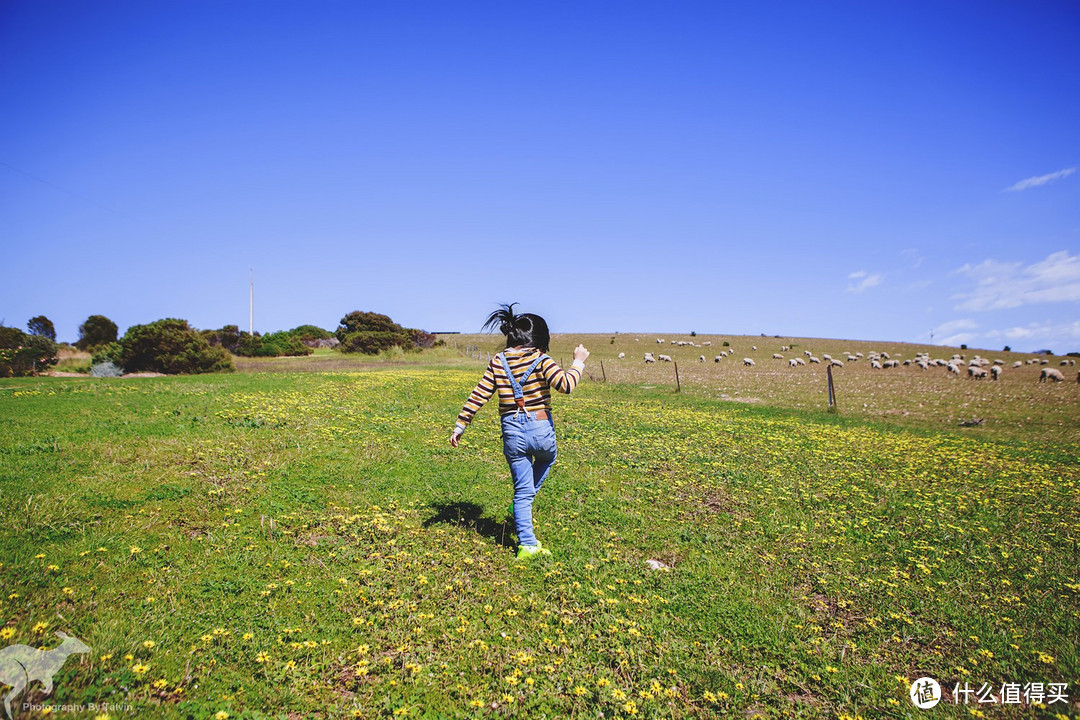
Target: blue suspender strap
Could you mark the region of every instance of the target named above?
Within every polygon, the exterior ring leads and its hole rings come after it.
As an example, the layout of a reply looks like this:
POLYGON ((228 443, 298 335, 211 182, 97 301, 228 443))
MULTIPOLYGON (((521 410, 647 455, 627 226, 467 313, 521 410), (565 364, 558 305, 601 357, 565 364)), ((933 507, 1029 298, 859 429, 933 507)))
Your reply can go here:
POLYGON ((519 411, 524 410, 524 403, 522 385, 532 373, 536 367, 545 356, 542 354, 534 360, 519 379, 515 377, 504 354, 500 352, 499 357, 513 389, 515 400, 519 411))

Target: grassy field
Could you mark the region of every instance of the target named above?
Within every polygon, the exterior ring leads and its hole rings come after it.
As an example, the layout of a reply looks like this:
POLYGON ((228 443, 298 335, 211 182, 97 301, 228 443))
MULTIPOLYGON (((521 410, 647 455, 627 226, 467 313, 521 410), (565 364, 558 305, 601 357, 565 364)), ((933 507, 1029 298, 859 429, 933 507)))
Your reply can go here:
MULTIPOLYGON (((720 349, 675 348, 684 392, 673 393, 673 366, 643 366, 639 353, 659 350, 652 337, 589 336, 592 375, 602 359, 609 383, 586 382, 573 397, 555 399, 561 458, 536 505, 537 534, 555 555, 525 564, 513 560, 513 532, 502 517, 511 492, 491 407, 483 411, 456 451, 447 446, 448 431, 483 362, 460 358, 452 342, 495 351, 494 338, 455 336, 433 365, 403 365, 424 357, 382 358, 380 368, 322 374, 268 361, 236 374, 178 378, 0 380, 0 570, 4 642, 55 648, 61 630, 91 646, 64 665, 48 698, 37 683, 17 702, 114 705, 110 717, 668 717, 916 717, 908 686, 924 674, 938 679, 949 696, 933 716, 1075 717, 1080 711, 1080 473, 1076 384, 1039 385, 1030 366, 1007 374, 998 384, 952 379, 903 367, 878 376, 858 362, 836 372, 841 413, 825 414, 823 381, 800 368, 770 367, 770 355, 792 339, 759 339, 757 354, 735 338, 736 357, 759 357, 757 368, 695 361, 720 349), (1068 683, 1072 705, 952 705, 955 685, 1068 683), (959 429, 955 419, 983 413, 985 425, 959 429)), ((552 349, 557 358, 581 338, 561 335, 552 349)))
MULTIPOLYGON (((787 360, 809 351, 819 358, 828 353, 846 364, 833 370, 839 412, 845 416, 872 419, 913 430, 954 431, 974 418, 982 420, 981 424, 961 428, 962 435, 1036 442, 1053 441, 1080 445, 1080 384, 1077 380, 1078 365, 1059 366, 1061 360, 1076 362, 1076 358, 1042 357, 1067 377, 1064 383, 1039 383, 1040 365, 1025 365, 1013 370, 1013 362, 1041 358, 1032 354, 897 343, 821 339, 702 335, 593 334, 589 335, 555 335, 552 342, 552 356, 570 361, 573 347, 582 342, 591 350, 589 373, 599 381, 601 361, 608 382, 632 384, 664 394, 675 389, 675 373, 673 363, 644 364, 645 352, 669 354, 678 365, 682 392, 699 397, 793 409, 824 410, 829 406, 824 365, 789 368, 787 360), (872 352, 888 352, 893 359, 911 360, 920 352, 929 352, 932 358, 949 359, 955 352, 971 359, 976 355, 1006 363, 1001 381, 977 381, 949 375, 942 366, 924 371, 912 366, 875 371, 865 357, 872 352), (705 347, 671 347, 674 341, 694 342, 705 347), (865 358, 849 363, 846 356, 861 352, 865 358), (729 350, 729 357, 716 364, 714 356, 729 350), (744 356, 755 360, 754 368, 742 365, 744 356), (772 359, 774 353, 783 355, 784 360, 772 359)), ((481 348, 484 357, 501 349, 502 335, 462 335, 443 338, 452 346, 481 348)))

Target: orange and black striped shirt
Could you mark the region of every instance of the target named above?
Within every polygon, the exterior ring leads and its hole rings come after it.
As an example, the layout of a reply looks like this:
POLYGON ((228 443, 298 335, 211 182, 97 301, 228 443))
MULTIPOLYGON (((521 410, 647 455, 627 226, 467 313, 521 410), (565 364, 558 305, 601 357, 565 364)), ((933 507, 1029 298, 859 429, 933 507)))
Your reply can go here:
MULTIPOLYGON (((570 369, 564 370, 549 357, 544 356, 522 386, 526 411, 551 410, 551 388, 566 394, 571 393, 579 384, 584 364, 576 360, 570 369)), ((475 415, 497 390, 500 415, 512 414, 518 410, 512 386, 500 359, 496 356, 492 358, 484 374, 469 396, 457 419, 456 428, 463 432, 475 415)), ((508 348, 503 352, 514 375, 519 378, 542 352, 534 348, 508 348)))

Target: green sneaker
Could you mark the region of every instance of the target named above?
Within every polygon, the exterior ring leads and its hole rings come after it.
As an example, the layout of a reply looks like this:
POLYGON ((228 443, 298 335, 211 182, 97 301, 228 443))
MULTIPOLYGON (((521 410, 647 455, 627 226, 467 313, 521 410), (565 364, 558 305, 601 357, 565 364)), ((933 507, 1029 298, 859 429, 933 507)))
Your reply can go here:
POLYGON ((517 553, 517 560, 527 560, 541 555, 550 556, 551 552, 538 544, 534 546, 519 546, 517 553))

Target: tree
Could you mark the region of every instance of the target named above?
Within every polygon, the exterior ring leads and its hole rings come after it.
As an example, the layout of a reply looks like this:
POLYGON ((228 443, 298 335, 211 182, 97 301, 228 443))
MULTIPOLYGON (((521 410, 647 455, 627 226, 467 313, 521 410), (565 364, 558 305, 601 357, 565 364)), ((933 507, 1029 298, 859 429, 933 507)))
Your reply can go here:
POLYGON ((232 360, 226 351, 220 347, 211 347, 206 338, 189 326, 186 320, 169 318, 142 325, 131 326, 119 342, 120 350, 117 362, 126 372, 145 371, 160 372, 169 374, 186 373, 201 373, 233 370, 232 360))
POLYGON ((116 342, 118 338, 118 329, 116 324, 108 318, 102 315, 91 315, 79 328, 79 340, 74 344, 78 349, 86 351, 104 345, 116 342))
POLYGON ((1011 348, 1009 345, 1005 345, 1003 351, 1004 352, 1011 352, 1011 348))
POLYGON ((54 325, 45 315, 35 317, 28 321, 28 327, 31 335, 39 336, 47 338, 52 341, 56 341, 56 333, 54 325))

